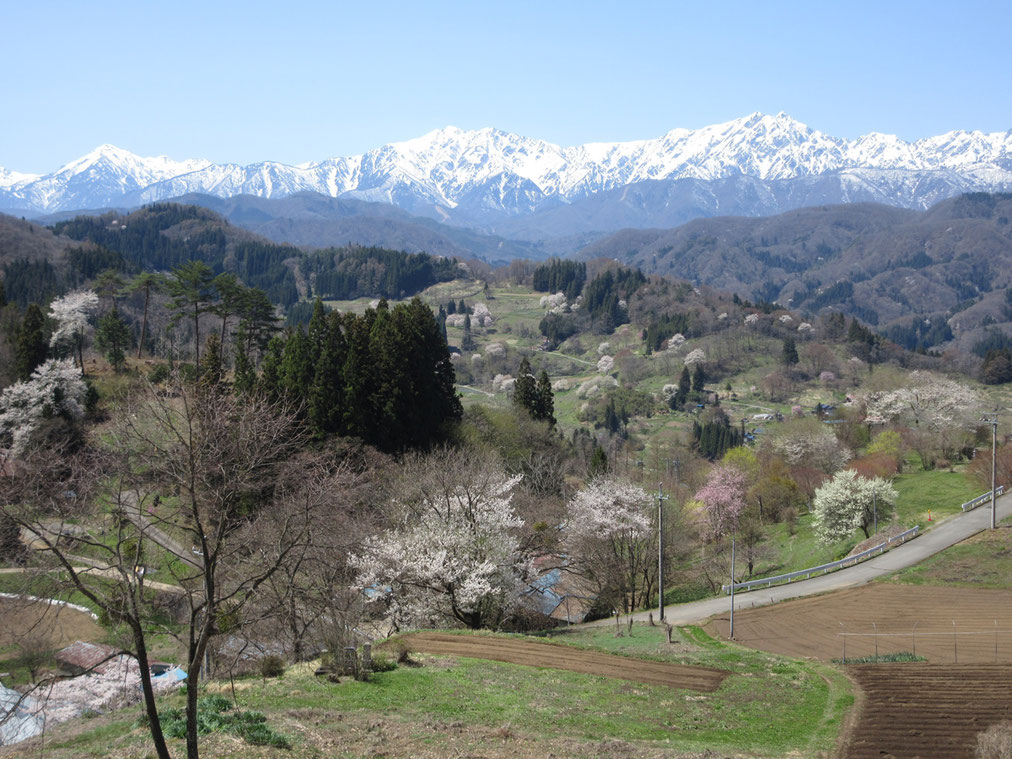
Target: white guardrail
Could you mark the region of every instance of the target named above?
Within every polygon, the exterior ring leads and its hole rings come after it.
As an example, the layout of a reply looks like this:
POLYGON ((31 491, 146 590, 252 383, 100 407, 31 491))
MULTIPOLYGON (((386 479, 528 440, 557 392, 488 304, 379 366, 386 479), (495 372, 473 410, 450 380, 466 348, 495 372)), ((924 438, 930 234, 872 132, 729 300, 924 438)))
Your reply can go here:
MULTIPOLYGON (((918 525, 858 554, 852 555, 837 561, 785 574, 734 584, 735 591, 747 591, 759 586, 770 587, 774 584, 785 582, 789 583, 794 579, 802 577, 806 579, 819 572, 824 574, 842 567, 859 563, 868 558, 882 553, 893 545, 902 543, 918 535, 920 529, 918 525)), ((722 585, 722 593, 730 594, 730 585, 722 585)))
MULTIPOLYGON (((965 503, 961 504, 961 508, 964 513, 971 510, 984 503, 990 502, 991 496, 991 490, 965 503)), ((1004 486, 1002 485, 995 489, 996 497, 1002 495, 1004 491, 1004 486)))

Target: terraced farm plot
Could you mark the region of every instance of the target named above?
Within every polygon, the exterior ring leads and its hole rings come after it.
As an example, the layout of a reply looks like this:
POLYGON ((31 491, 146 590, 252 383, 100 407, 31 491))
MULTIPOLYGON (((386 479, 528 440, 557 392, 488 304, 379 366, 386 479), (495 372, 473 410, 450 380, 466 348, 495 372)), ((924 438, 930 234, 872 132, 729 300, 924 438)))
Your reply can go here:
MULTIPOLYGON (((874 584, 850 590, 753 609, 737 610, 735 616, 735 638, 738 643, 754 648, 795 657, 810 657, 827 660, 843 657, 845 640, 847 658, 875 656, 893 653, 913 652, 935 663, 1012 663, 1012 590, 874 584)), ((726 640, 729 628, 729 617, 726 613, 708 623, 706 629, 713 635, 726 640)))
POLYGON ((102 638, 103 630, 88 614, 69 608, 40 602, 33 602, 16 599, 0 598, 0 649, 17 644, 27 636, 44 638, 54 648, 68 645, 76 640, 94 641, 102 638))
POLYGON ((973 757, 977 734, 998 722, 1012 718, 1012 667, 1005 665, 964 665, 880 664, 852 666, 849 671, 865 693, 864 704, 846 753, 846 759, 915 759, 969 759, 973 757))
POLYGON ((651 685, 660 685, 713 693, 730 673, 714 668, 687 666, 669 662, 651 661, 544 643, 537 643, 500 637, 469 636, 435 633, 417 633, 404 637, 411 648, 424 653, 452 655, 532 666, 567 670, 581 673, 628 680, 651 685))

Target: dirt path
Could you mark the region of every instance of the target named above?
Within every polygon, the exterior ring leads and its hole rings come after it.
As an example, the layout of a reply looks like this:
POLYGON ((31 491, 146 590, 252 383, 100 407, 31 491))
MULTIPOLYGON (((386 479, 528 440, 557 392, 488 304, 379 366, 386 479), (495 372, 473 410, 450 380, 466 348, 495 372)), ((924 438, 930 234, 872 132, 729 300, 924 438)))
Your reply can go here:
POLYGON ((502 637, 457 635, 436 633, 413 633, 403 638, 413 650, 426 653, 459 656, 518 664, 527 666, 559 669, 656 685, 707 692, 715 691, 729 673, 718 669, 687 666, 669 662, 657 662, 578 649, 567 646, 533 642, 502 637))
POLYGON ((972 759, 977 735, 995 723, 1012 718, 1012 667, 1000 665, 969 665, 882 664, 853 666, 848 670, 865 693, 865 700, 845 755, 846 759, 972 759))

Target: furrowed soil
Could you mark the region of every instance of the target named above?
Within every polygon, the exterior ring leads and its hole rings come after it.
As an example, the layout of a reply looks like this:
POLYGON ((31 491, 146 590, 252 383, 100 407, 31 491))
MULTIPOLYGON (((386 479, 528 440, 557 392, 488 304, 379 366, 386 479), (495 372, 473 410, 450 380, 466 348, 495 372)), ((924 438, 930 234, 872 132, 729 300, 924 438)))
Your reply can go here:
POLYGON ((911 663, 901 664, 856 665, 847 668, 865 694, 862 710, 854 722, 855 728, 844 755, 846 759, 972 759, 977 735, 993 724, 1012 718, 1012 667, 1005 665, 939 665, 911 663))
MULTIPOLYGON (((755 609, 735 609, 735 640, 741 645, 794 657, 809 657, 825 660, 864 657, 904 652, 915 653, 933 663, 946 664, 1012 663, 1012 591, 958 587, 906 586, 889 583, 881 583, 811 598, 795 600, 755 609)), ((729 615, 725 613, 707 623, 706 630, 719 639, 728 639, 729 615)))
POLYGON ((626 680, 652 685, 658 685, 713 693, 730 673, 719 669, 681 665, 676 663, 644 660, 563 646, 502 637, 480 636, 465 636, 436 633, 413 633, 402 638, 413 650, 425 653, 457 656, 497 661, 536 667, 560 669, 581 673, 626 680))

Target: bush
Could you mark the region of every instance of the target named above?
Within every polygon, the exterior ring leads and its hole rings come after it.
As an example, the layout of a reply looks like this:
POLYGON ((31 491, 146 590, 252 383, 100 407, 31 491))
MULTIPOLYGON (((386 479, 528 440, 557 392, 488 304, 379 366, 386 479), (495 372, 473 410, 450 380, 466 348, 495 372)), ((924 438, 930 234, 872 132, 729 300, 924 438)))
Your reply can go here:
MULTIPOLYGON (((233 704, 227 699, 218 695, 209 695, 198 700, 197 729, 198 734, 206 734, 212 732, 228 732, 238 736, 253 745, 262 745, 286 749, 291 747, 288 739, 268 726, 264 714, 257 711, 232 711, 233 704)), ((186 721, 185 710, 180 708, 162 709, 160 720, 165 736, 173 738, 186 738, 186 721)), ((146 724, 146 715, 143 715, 140 725, 146 724)))
POLYGON ((382 672, 387 672, 395 670, 398 665, 394 657, 380 653, 372 656, 372 671, 377 673, 382 672))
POLYGON ((159 384, 165 382, 169 377, 171 373, 167 364, 157 364, 148 372, 148 380, 154 384, 159 384))
POLYGON ((258 663, 258 670, 263 678, 274 678, 283 676, 285 671, 285 665, 284 661, 280 656, 271 654, 261 658, 258 663))

